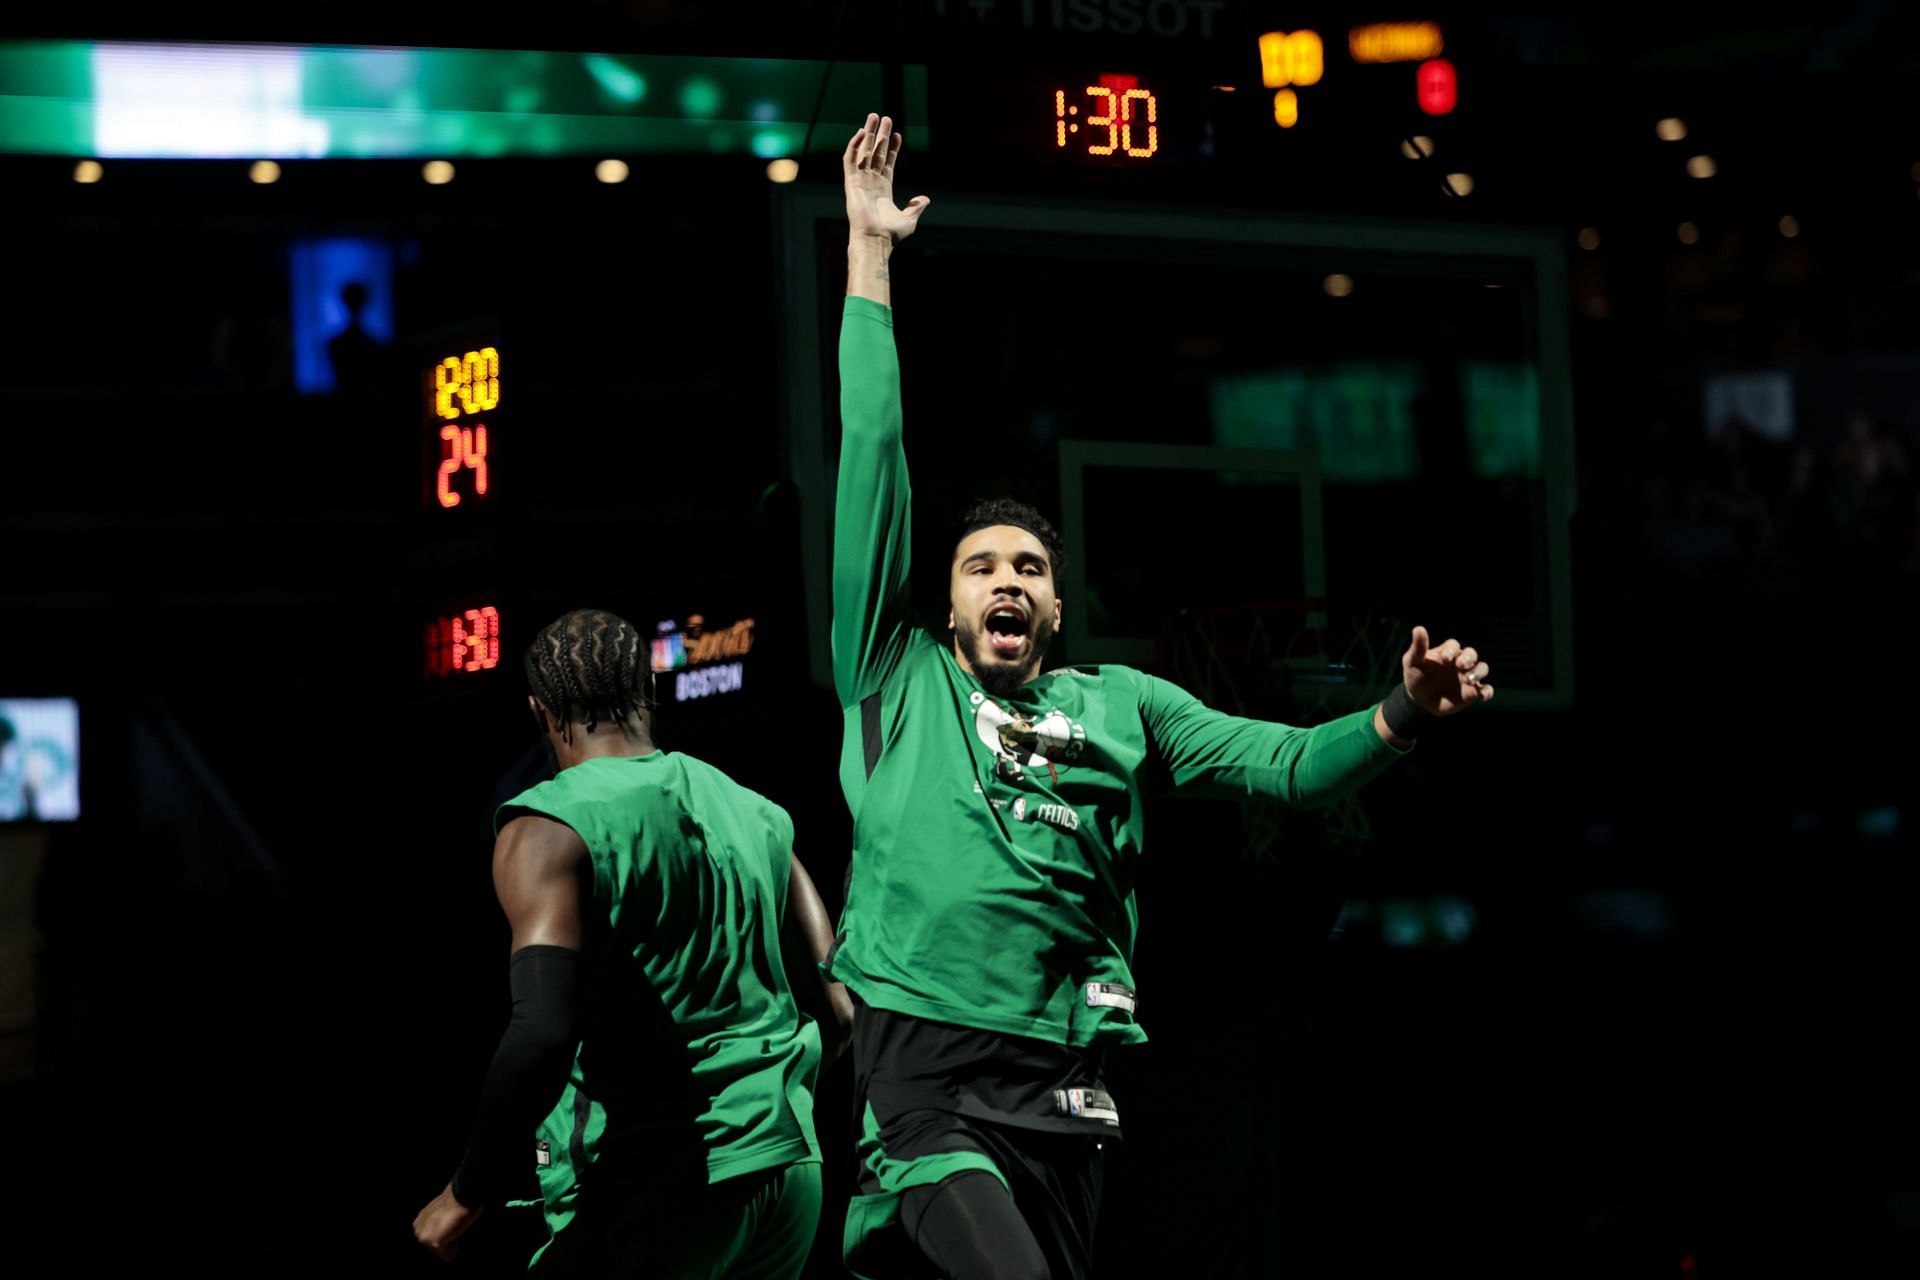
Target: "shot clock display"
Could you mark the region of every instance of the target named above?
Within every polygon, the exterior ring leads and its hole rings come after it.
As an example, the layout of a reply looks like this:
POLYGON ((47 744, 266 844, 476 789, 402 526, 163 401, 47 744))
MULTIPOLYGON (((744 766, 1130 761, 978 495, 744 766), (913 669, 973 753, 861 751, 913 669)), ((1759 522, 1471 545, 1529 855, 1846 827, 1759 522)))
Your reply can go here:
POLYGON ((461 354, 446 356, 432 368, 429 398, 429 426, 435 442, 429 447, 437 455, 431 479, 431 501, 441 508, 455 508, 468 498, 483 500, 489 492, 489 426, 479 416, 497 411, 502 401, 501 360, 496 346, 484 346, 461 354))
MULTIPOLYGON (((470 339, 420 350, 423 394, 422 463, 423 513, 417 528, 416 562, 424 614, 424 673, 429 683, 464 685, 471 676, 498 669, 501 660, 502 616, 491 576, 494 541, 499 523, 497 459, 508 395, 499 340, 470 339)), ((465 333, 487 333, 477 325, 465 333)))

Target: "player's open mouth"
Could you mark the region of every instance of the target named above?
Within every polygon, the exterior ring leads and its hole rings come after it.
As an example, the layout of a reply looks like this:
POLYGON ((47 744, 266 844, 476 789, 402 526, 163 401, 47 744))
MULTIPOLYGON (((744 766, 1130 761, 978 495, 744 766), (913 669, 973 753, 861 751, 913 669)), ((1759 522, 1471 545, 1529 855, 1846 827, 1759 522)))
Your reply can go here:
POLYGON ((1027 642, 1028 619, 1024 611, 1015 606, 1002 604, 989 611, 984 621, 984 631, 993 652, 1000 656, 1016 655, 1027 642))

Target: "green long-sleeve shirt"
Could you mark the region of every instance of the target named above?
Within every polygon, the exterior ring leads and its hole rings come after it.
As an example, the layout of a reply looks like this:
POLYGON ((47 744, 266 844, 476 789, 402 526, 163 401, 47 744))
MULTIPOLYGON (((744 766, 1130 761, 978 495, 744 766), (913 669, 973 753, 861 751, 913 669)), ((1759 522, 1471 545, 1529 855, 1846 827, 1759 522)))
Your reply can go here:
POLYGON ((832 646, 836 689, 846 717, 840 779, 855 821, 853 873, 832 973, 874 1008, 1074 1046, 1141 1042, 1130 966, 1137 928, 1133 878, 1148 841, 1150 801, 1164 793, 1267 797, 1303 809, 1329 803, 1382 772, 1400 754, 1373 729, 1371 709, 1308 730, 1212 712, 1176 686, 1127 667, 1102 665, 1055 669, 1003 699, 991 696, 957 663, 950 646, 912 624, 907 601, 911 504, 890 308, 865 299, 848 298, 840 342, 843 432, 835 515, 832 646), (868 776, 869 732, 877 733, 879 753, 868 776))

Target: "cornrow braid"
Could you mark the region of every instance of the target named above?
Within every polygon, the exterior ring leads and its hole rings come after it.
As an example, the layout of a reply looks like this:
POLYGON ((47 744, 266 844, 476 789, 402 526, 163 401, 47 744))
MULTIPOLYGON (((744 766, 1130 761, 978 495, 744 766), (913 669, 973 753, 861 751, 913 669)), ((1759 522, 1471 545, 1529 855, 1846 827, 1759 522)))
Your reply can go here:
POLYGON ((587 700, 590 705, 612 700, 614 693, 609 670, 610 662, 617 658, 617 645, 613 646, 613 654, 608 652, 608 628, 596 618, 588 633, 588 649, 583 669, 587 691, 587 700))
POLYGON ((531 692, 547 707, 561 727, 582 721, 590 733, 601 720, 618 724, 650 704, 647 693, 646 649, 637 630, 622 618, 602 610, 575 610, 554 621, 536 635, 525 657, 525 669, 531 692))

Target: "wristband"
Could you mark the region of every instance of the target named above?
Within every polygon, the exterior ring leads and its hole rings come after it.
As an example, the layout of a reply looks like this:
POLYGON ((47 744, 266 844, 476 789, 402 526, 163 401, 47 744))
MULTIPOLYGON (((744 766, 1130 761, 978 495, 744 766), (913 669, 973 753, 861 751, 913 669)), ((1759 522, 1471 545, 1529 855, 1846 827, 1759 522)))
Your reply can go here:
POLYGON ((1397 737, 1408 740, 1415 739, 1424 723, 1432 719, 1432 715, 1416 704, 1402 682, 1396 685, 1380 705, 1388 730, 1397 737))

